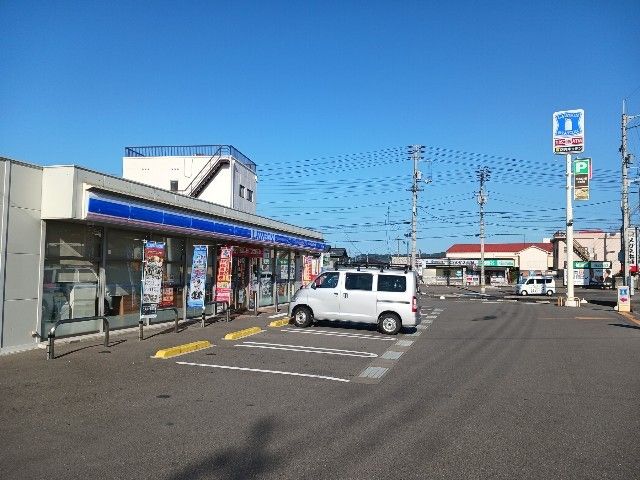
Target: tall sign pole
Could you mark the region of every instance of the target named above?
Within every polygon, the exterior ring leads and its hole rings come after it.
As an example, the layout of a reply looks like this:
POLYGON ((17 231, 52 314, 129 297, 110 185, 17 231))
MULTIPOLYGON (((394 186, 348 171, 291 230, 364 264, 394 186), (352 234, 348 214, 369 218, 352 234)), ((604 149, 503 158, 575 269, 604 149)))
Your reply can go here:
POLYGON ((566 161, 566 241, 567 263, 566 267, 567 277, 567 294, 565 305, 569 307, 579 307, 579 300, 575 299, 574 290, 573 250, 574 246, 572 199, 572 153, 580 153, 584 151, 584 109, 553 112, 553 148, 554 154, 564 154, 566 161))
POLYGON ((574 235, 573 228, 572 195, 572 167, 571 154, 567 154, 566 157, 566 240, 567 262, 567 294, 566 305, 569 306, 574 302, 574 279, 573 256, 574 235))
POLYGON ((630 286, 630 294, 634 295, 634 290, 630 273, 630 267, 638 261, 635 252, 635 244, 637 240, 635 237, 635 230, 631 225, 629 202, 629 187, 628 168, 632 162, 632 155, 627 152, 627 138, 628 122, 639 115, 626 115, 626 103, 623 100, 622 124, 621 133, 622 141, 620 149, 622 160, 622 197, 621 201, 622 215, 622 225, 623 273, 623 282, 625 286, 630 286))

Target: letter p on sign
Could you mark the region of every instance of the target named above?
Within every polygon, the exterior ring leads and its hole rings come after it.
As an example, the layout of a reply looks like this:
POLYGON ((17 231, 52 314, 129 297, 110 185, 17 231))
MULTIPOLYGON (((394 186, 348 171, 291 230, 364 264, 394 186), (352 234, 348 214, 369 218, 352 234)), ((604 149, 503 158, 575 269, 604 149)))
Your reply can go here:
POLYGON ((574 162, 574 174, 579 175, 588 175, 589 173, 589 167, 590 159, 576 159, 574 162))

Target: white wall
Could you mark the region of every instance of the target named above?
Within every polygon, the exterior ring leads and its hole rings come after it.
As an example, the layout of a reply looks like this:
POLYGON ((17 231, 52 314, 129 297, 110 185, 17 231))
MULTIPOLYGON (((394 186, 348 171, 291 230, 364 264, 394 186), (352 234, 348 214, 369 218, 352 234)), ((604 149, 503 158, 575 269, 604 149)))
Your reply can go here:
POLYGON ((33 346, 36 341, 29 333, 37 329, 42 295, 42 263, 43 229, 41 219, 41 203, 42 169, 15 162, 2 161, 0 202, 1 222, 0 262, 1 306, 0 323, 1 337, 0 351, 16 349, 33 346))
MULTIPOLYGON (((178 191, 184 191, 208 163, 211 156, 163 156, 161 157, 123 157, 123 178, 160 188, 170 190, 172 180, 178 181, 178 191)), ((203 200, 249 213, 255 214, 256 210, 257 188, 257 179, 255 174, 246 166, 232 157, 222 157, 230 161, 226 164, 223 164, 214 178, 198 197, 203 200), (246 198, 247 188, 253 191, 253 201, 249 202, 246 198), (239 196, 240 185, 245 185, 245 199, 239 196)))
POLYGON ((518 260, 519 264, 519 268, 521 272, 531 270, 538 271, 544 271, 553 267, 553 262, 552 255, 536 247, 530 247, 520 252, 518 260))

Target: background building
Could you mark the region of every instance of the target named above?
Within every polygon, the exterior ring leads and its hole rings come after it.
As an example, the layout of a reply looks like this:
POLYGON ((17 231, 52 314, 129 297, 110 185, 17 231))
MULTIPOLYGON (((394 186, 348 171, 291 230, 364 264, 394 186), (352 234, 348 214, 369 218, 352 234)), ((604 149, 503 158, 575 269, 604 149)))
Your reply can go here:
MULTIPOLYGON (((520 275, 539 274, 555 274, 551 270, 553 265, 552 248, 551 243, 539 242, 541 243, 515 243, 485 244, 485 285, 502 285, 516 282, 520 275)), ((449 284, 480 285, 481 249, 479 244, 454 244, 447 250, 445 259, 422 259, 425 263, 423 274, 425 281, 449 284)))
POLYGON ((257 191, 257 173, 256 164, 232 145, 199 145, 197 146, 152 146, 126 147, 123 159, 123 178, 179 193, 186 196, 197 198, 248 213, 256 213, 257 191))
MULTIPOLYGON (((574 285, 588 285, 592 279, 599 281, 610 276, 620 273, 622 267, 618 256, 621 249, 621 233, 611 233, 600 230, 576 230, 574 234, 573 250, 574 256, 574 285)), ((566 233, 562 231, 558 231, 552 236, 554 269, 558 271, 560 275, 564 275, 567 256, 566 233)), ((637 270, 636 265, 632 265, 632 272, 637 270)))

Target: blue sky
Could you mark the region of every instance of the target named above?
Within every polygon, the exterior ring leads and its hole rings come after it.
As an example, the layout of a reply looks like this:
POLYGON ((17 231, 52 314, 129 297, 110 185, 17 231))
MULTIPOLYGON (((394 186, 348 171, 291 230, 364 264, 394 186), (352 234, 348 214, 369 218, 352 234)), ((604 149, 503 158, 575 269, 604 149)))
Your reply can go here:
MULTIPOLYGON (((140 145, 232 144, 257 163, 259 173, 258 214, 321 230, 331 244, 348 248, 350 254, 395 252, 409 225, 411 164, 406 153, 407 144, 425 144, 425 161, 419 166, 432 180, 420 193, 418 248, 424 252, 442 251, 454 243, 478 243, 477 168, 487 166, 492 172, 488 185, 487 242, 539 241, 564 228, 564 159, 551 151, 551 119, 554 111, 583 107, 586 118, 586 152, 595 161, 590 201, 576 203, 576 228, 618 229, 620 224, 620 118, 623 99, 627 99, 628 113, 640 113, 640 1, 607 2, 466 2, 357 1, 287 2, 142 1, 130 2, 0 0, 0 105, 0 155, 42 165, 73 163, 119 176, 124 146, 140 145)), ((629 131, 629 150, 639 154, 640 128, 629 131)), ((638 186, 633 187, 632 208, 638 209, 638 186)))

